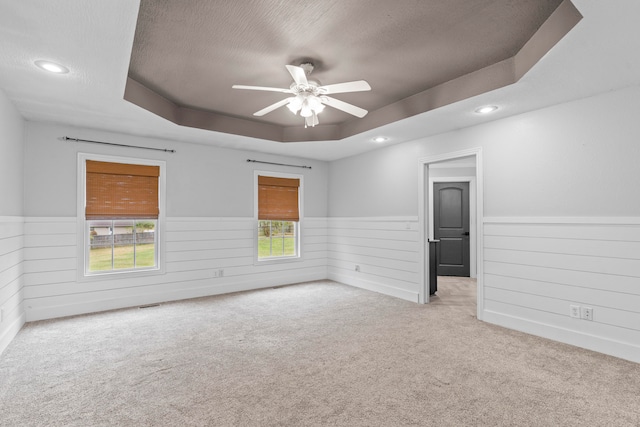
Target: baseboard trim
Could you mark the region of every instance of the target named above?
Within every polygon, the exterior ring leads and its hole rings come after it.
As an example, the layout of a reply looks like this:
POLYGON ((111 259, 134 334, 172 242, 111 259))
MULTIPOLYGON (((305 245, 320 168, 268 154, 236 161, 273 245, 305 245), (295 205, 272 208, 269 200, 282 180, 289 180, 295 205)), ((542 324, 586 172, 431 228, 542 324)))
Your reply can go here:
POLYGON ((24 312, 16 319, 4 330, 0 336, 0 354, 2 354, 19 332, 26 322, 26 315, 24 312))
POLYGON ((506 328, 515 330, 597 352, 638 363, 640 363, 640 346, 608 339, 603 337, 567 329, 526 319, 504 314, 489 310, 484 310, 483 315, 483 320, 489 323, 495 324, 506 328))
POLYGON ((330 273, 328 275, 328 279, 347 285, 379 293, 417 303, 419 301, 418 297, 418 293, 397 288, 386 285, 376 282, 354 278, 347 275, 336 273, 330 273))
POLYGON ((112 310, 131 308, 149 304, 164 303, 189 299, 240 292, 293 284, 327 279, 325 272, 313 272, 313 273, 289 275, 276 275, 257 280, 253 278, 228 284, 219 284, 208 279, 201 280, 202 286, 194 286, 187 289, 180 289, 115 298, 90 301, 83 301, 70 304, 40 307, 35 309, 28 310, 28 322, 95 313, 112 310))

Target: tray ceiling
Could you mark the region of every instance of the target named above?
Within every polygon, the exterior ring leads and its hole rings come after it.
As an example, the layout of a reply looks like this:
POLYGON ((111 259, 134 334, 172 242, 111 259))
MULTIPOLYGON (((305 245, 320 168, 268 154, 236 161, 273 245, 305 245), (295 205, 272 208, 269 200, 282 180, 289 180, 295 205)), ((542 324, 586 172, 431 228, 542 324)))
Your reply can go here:
POLYGON ((192 0, 187 8, 182 0, 141 0, 124 98, 179 125, 282 142, 341 139, 514 83, 521 77, 582 18, 569 0, 405 0, 390 2, 386 0, 327 0, 312 2, 272 0, 246 0, 241 2, 192 0), (288 96, 282 93, 235 90, 230 87, 235 84, 289 88, 291 77, 285 68, 286 64, 298 65, 304 60, 310 60, 315 66, 312 76, 325 85, 363 79, 372 86, 372 91, 334 95, 339 99, 369 110, 363 120, 329 107, 321 113, 319 126, 305 129, 303 120, 284 107, 257 119, 253 113, 288 96))

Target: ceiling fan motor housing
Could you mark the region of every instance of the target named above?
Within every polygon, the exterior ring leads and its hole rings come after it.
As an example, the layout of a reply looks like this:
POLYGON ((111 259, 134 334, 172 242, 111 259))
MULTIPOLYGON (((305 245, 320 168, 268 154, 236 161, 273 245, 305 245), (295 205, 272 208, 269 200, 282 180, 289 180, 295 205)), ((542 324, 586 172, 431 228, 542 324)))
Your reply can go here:
POLYGON ((321 94, 319 87, 321 86, 321 82, 316 79, 308 78, 314 69, 313 63, 309 62, 305 62, 301 63, 299 67, 303 70, 307 79, 307 85, 294 83, 290 87, 290 88, 294 94, 308 93, 314 96, 317 96, 321 94))

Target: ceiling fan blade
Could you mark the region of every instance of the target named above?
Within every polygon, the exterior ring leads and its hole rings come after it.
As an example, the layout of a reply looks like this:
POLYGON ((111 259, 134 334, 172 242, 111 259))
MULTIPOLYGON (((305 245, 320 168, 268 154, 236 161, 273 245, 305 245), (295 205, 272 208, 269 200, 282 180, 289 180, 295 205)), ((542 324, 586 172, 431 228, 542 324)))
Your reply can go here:
POLYGON ((282 88, 268 87, 257 86, 237 85, 233 85, 232 88, 235 89, 257 90, 262 91, 269 91, 285 93, 292 93, 291 89, 287 88, 287 89, 282 88))
POLYGON ((286 65, 287 70, 289 71, 293 79, 297 85, 303 85, 307 86, 308 84, 306 74, 303 68, 296 66, 290 65, 286 65))
POLYGON ((318 87, 320 93, 327 94, 343 93, 352 92, 367 91, 372 90, 370 86, 367 82, 363 80, 358 80, 360 81, 355 81, 335 84, 322 86, 318 87))
POLYGON ((256 116, 262 116, 270 112, 287 104, 292 98, 287 98, 266 107, 259 111, 254 113, 253 115, 256 116))
POLYGON ((334 108, 338 109, 353 115, 360 118, 364 117, 368 112, 368 111, 356 106, 334 98, 325 96, 322 96, 321 99, 323 103, 334 108))

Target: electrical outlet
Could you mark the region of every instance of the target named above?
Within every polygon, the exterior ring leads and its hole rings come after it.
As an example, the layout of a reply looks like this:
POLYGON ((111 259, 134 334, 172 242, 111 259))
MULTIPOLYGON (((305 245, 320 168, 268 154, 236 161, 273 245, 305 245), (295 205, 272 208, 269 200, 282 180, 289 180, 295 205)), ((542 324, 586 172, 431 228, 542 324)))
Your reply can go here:
POLYGON ((576 305, 570 305, 570 317, 575 318, 579 318, 581 317, 580 306, 576 305))
POLYGON ((581 318, 589 321, 593 321, 593 309, 590 307, 582 307, 581 312, 581 318))
POLYGON ((359 265, 355 265, 355 270, 356 272, 360 272, 360 267, 359 265))
POLYGON ((224 275, 224 269, 220 269, 219 271, 218 269, 218 275, 219 277, 223 277, 224 275))
POLYGON ((218 271, 216 270, 215 269, 212 273, 212 277, 215 278, 219 277, 218 276, 218 271))

